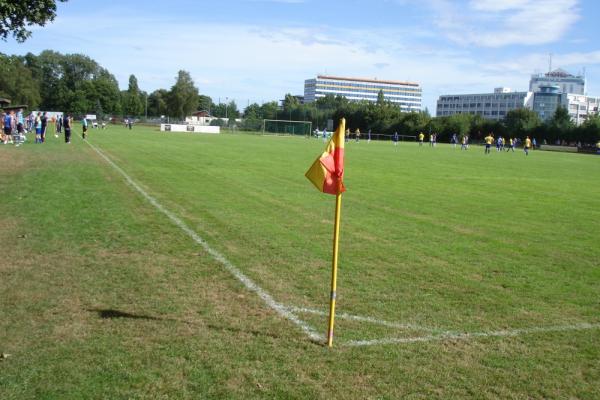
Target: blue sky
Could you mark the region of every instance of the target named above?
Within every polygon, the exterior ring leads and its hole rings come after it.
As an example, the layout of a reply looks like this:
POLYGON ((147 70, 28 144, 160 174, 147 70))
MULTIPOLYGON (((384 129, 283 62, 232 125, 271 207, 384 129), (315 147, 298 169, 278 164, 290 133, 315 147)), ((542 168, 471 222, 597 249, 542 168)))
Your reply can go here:
POLYGON ((560 67, 574 73, 586 70, 589 95, 600 96, 600 2, 593 0, 352 0, 343 1, 293 0, 223 0, 216 2, 183 0, 161 1, 113 0, 97 1, 71 0, 59 5, 57 20, 45 27, 34 29, 33 37, 21 45, 13 41, 0 42, 0 52, 12 54, 38 53, 45 49, 88 55, 115 74, 122 88, 126 88, 129 74, 135 74, 143 91, 172 87, 178 70, 185 69, 191 73, 201 93, 211 96, 215 102, 234 99, 242 109, 249 102, 260 102, 282 99, 285 93, 302 94, 304 80, 319 74, 415 81, 423 86, 423 105, 435 113, 435 102, 440 94, 488 92, 498 85, 526 91, 531 73, 548 71, 549 54, 553 53, 553 68, 560 67))

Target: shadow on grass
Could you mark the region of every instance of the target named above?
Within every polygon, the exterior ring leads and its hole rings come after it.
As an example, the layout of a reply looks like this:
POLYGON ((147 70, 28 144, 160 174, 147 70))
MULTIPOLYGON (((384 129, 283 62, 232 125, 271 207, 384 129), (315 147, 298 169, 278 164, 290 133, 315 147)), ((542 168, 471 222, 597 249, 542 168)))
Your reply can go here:
MULTIPOLYGON (((104 319, 135 319, 157 321, 168 321, 186 324, 191 326, 196 325, 202 325, 195 322, 170 318, 163 318, 146 315, 140 315, 113 309, 103 309, 93 308, 85 310, 89 312, 97 313, 99 318, 104 319)), ((202 324, 210 329, 235 334, 243 333, 258 337, 261 336, 279 339, 280 336, 276 334, 268 332, 264 332, 256 330, 246 330, 234 327, 224 325, 212 324, 202 324)))
POLYGON ((164 320, 164 319, 156 317, 145 315, 139 315, 112 309, 87 309, 87 311, 97 313, 100 318, 105 319, 113 319, 122 318, 133 319, 154 320, 164 320))

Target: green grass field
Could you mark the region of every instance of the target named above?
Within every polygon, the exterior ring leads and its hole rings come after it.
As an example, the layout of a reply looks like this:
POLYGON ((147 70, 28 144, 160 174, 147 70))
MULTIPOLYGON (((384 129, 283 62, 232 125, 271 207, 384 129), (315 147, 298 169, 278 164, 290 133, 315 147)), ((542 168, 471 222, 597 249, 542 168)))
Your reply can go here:
POLYGON ((334 197, 318 193, 303 174, 325 146, 320 140, 291 137, 162 133, 138 126, 131 131, 112 126, 106 131, 92 131, 89 140, 150 196, 203 239, 212 250, 208 252, 129 184, 121 173, 78 137, 69 146, 51 136, 44 145, 6 146, 0 146, 0 197, 4 205, 0 220, 3 244, 0 260, 0 354, 0 399, 179 398, 344 398, 557 398, 596 399, 600 397, 600 157, 533 151, 528 158, 521 152, 485 155, 479 146, 464 152, 443 144, 434 149, 412 143, 347 143, 345 193, 343 199, 335 347, 331 350, 307 336, 305 329, 326 336, 334 197), (217 252, 259 287, 259 293, 249 290, 214 256, 217 252), (270 295, 285 311, 277 311, 258 294, 270 295))

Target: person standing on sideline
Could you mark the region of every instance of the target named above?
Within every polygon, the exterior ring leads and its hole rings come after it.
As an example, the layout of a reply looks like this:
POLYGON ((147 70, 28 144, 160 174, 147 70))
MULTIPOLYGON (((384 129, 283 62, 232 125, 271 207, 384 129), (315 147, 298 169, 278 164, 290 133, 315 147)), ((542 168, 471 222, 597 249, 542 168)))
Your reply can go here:
POLYGON ((71 122, 70 117, 67 113, 63 114, 63 121, 62 125, 64 129, 65 141, 65 143, 70 143, 71 131, 71 122))
POLYGON ((600 140, 599 140, 596 145, 597 153, 599 156, 600 154, 600 140))
POLYGON ((434 134, 432 133, 430 133, 429 138, 430 143, 430 147, 433 147, 434 139, 434 134))
POLYGON ((423 141, 425 136, 423 133, 424 132, 420 132, 418 136, 419 144, 419 146, 422 146, 423 145, 423 141))
POLYGON ((371 129, 369 129, 368 132, 368 143, 372 142, 371 141, 371 129))
POLYGON ((468 137, 467 135, 463 135, 461 141, 461 150, 467 150, 468 137))
POLYGON ((451 139, 453 146, 453 148, 456 148, 456 146, 458 142, 458 141, 456 133, 455 132, 452 136, 452 141, 451 139))
POLYGON ((86 138, 86 134, 88 129, 88 124, 87 120, 84 116, 81 122, 82 124, 82 137, 85 141, 86 138))
POLYGON ((59 114, 58 114, 56 119, 55 130, 55 138, 58 138, 60 133, 61 133, 62 123, 62 116, 59 114))
POLYGON ((394 147, 395 146, 397 146, 399 140, 399 136, 397 132, 395 132, 393 136, 394 147))
POLYGON ((532 144, 532 142, 529 137, 528 135, 525 140, 524 153, 525 151, 526 156, 528 156, 529 150, 532 144))
POLYGON ((324 142, 328 141, 327 140, 328 132, 327 134, 327 130, 328 129, 324 128, 322 133, 323 141, 324 142))
POLYGON ((36 137, 35 142, 36 143, 42 143, 42 125, 41 114, 39 111, 36 117, 35 118, 35 123, 34 121, 36 137))
POLYGON ((13 130, 15 126, 15 122, 14 111, 10 111, 9 113, 5 113, 3 121, 4 144, 13 143, 12 136, 13 130))
POLYGON ((489 154, 491 146, 494 141, 494 138, 491 132, 489 135, 484 138, 485 142, 485 150, 484 154, 489 154))
POLYGON ((532 143, 532 150, 534 150, 537 146, 537 142, 535 138, 533 138, 532 143))
POLYGON ((48 121, 48 119, 45 111, 42 115, 41 120, 41 143, 43 143, 45 142, 45 138, 48 121))
POLYGON ((355 137, 356 143, 359 143, 360 138, 361 134, 361 133, 359 128, 356 128, 355 133, 356 139, 355 137))

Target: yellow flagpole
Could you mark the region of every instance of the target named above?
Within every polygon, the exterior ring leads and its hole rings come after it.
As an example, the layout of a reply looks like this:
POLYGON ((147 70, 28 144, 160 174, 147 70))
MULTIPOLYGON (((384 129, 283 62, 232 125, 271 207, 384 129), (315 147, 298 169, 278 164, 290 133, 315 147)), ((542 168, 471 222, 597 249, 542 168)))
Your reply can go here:
POLYGON ((336 195, 336 199, 335 220, 334 229, 333 252, 332 265, 331 290, 330 303, 330 309, 328 329, 327 339, 328 341, 328 347, 332 347, 333 345, 334 318, 335 318, 336 291, 337 279, 338 254, 339 244, 339 231, 340 225, 341 203, 342 194, 340 193, 336 195))

